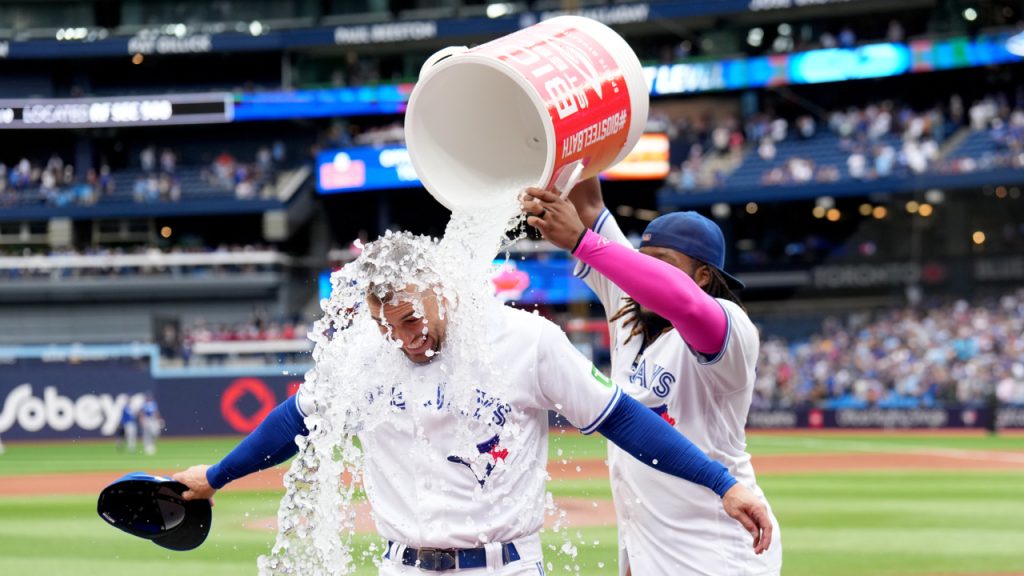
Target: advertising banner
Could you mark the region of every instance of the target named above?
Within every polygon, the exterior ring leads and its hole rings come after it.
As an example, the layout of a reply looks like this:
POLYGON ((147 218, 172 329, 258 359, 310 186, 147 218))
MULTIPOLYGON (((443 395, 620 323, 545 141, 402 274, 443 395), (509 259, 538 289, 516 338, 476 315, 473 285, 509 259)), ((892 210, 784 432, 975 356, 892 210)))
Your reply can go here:
POLYGON ((403 146, 389 146, 384 148, 360 147, 321 152, 317 159, 317 190, 322 194, 350 192, 369 190, 420 187, 421 185, 413 167, 407 149, 403 146))
MULTIPOLYGON (((885 429, 890 430, 913 429, 943 429, 952 428, 985 429, 992 426, 993 413, 991 409, 971 406, 956 406, 936 408, 899 408, 829 409, 807 408, 751 411, 748 416, 747 428, 752 429, 885 429)), ((1024 406, 1007 406, 997 409, 995 426, 999 428, 1024 428, 1024 406)))
POLYGON ((61 359, 54 361, 22 358, 0 365, 0 439, 8 440, 79 439, 114 438, 118 433, 125 407, 136 413, 150 393, 156 401, 165 424, 164 435, 173 436, 244 434, 252 431, 274 407, 297 391, 304 377, 288 375, 187 378, 154 378, 151 374, 150 358, 114 359, 93 360, 61 359))
POLYGON ((180 436, 246 434, 256 428, 267 414, 282 401, 297 391, 303 376, 283 376, 189 378, 157 380, 158 400, 162 415, 166 422, 166 435, 180 436))
POLYGON ((16 99, 0 100, 0 129, 57 129, 126 126, 140 126, 186 124, 209 124, 230 122, 233 118, 232 97, 231 93, 209 93, 205 94, 176 94, 152 96, 127 96, 108 98, 16 99))
POLYGON ((70 438, 95 438, 114 435, 118 429, 125 406, 140 407, 147 393, 154 393, 154 384, 150 375, 148 358, 141 360, 121 359, 96 361, 21 359, 0 365, 0 435, 4 440, 70 438))

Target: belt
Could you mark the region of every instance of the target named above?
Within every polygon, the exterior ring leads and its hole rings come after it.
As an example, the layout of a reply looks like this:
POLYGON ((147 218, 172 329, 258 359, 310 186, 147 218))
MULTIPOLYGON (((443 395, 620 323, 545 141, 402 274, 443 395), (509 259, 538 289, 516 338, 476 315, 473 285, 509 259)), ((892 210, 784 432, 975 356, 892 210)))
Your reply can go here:
MULTIPOLYGON (((417 549, 406 547, 401 554, 402 564, 429 571, 444 571, 458 569, 483 568, 487 566, 487 556, 485 548, 466 549, 457 549, 425 548, 417 549)), ((518 551, 513 543, 502 543, 502 564, 504 565, 521 559, 518 551)), ((395 543, 388 541, 389 548, 385 558, 389 558, 395 543)))

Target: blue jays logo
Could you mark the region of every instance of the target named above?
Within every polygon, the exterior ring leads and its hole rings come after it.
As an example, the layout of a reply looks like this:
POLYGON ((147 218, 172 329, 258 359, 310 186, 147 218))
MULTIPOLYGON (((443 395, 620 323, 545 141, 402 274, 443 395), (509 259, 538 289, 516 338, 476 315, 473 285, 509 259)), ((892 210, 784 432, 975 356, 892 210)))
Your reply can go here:
POLYGON ((665 398, 671 391, 672 386, 676 383, 676 376, 661 366, 653 363, 653 371, 648 375, 646 363, 646 358, 633 365, 633 372, 629 379, 631 383, 638 385, 646 389, 650 389, 658 398, 665 398))
POLYGON ((481 455, 487 455, 491 457, 493 461, 487 463, 480 472, 468 461, 458 456, 452 455, 446 459, 450 462, 461 464, 467 467, 473 473, 482 488, 495 468, 499 459, 504 462, 509 454, 508 449, 500 446, 500 437, 496 435, 486 441, 476 445, 477 449, 481 455))
POLYGON ((675 426, 676 420, 669 415, 668 408, 666 404, 661 404, 663 405, 656 407, 650 409, 664 420, 671 426, 675 426))

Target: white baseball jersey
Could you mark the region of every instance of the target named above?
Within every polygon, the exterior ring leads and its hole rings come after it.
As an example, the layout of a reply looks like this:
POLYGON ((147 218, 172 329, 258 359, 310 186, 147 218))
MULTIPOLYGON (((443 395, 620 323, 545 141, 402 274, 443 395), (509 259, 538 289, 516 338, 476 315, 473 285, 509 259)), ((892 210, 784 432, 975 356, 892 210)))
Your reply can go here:
MULTIPOLYGON (((758 332, 744 311, 733 302, 718 299, 728 316, 728 331, 722 352, 710 359, 690 349, 675 329, 665 333, 644 349, 639 335, 626 342, 630 331, 621 320, 610 323, 612 379, 633 397, 657 412, 713 459, 724 465, 736 479, 764 499, 746 450, 745 425, 753 391, 754 373, 759 347, 758 332)), ((707 488, 658 472, 609 443, 609 460, 613 497, 618 518, 621 575, 631 566, 633 576, 733 575, 744 576, 779 574, 781 567, 781 536, 773 515, 774 534, 770 549, 760 556, 753 554, 751 537, 739 523, 726 515, 719 497, 707 488)), ((581 262, 575 272, 596 292, 610 318, 623 306, 627 295, 605 277, 581 262)), ((604 210, 595 225, 595 231, 614 242, 630 246, 611 214, 604 210)))
MULTIPOLYGON (((403 394, 390 398, 399 415, 357 434, 365 451, 364 482, 378 531, 385 538, 410 547, 477 548, 488 542, 512 542, 535 535, 543 525, 548 444, 548 410, 556 410, 586 434, 596 429, 615 406, 622 393, 577 350, 558 327, 541 317, 495 303, 488 306, 488 341, 480 344, 493 349, 496 368, 510 377, 509 397, 497 398, 488 393, 486 380, 480 383, 477 410, 471 414, 452 409, 445 401, 445 376, 438 361, 414 367, 418 380, 407 385, 403 394), (473 433, 472 443, 457 442, 467 428, 473 433)), ((523 558, 523 564, 536 568, 540 558, 523 558)), ((310 406, 300 397, 300 407, 306 411, 310 406)), ((539 555, 539 543, 528 546, 539 555)))

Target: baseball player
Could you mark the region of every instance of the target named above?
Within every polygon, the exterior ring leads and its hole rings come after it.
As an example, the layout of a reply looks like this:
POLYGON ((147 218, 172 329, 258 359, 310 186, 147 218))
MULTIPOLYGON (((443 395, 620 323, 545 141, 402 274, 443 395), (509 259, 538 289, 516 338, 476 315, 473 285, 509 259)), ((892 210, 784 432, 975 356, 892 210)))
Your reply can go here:
POLYGON ((122 447, 130 453, 135 453, 138 434, 137 412, 133 409, 131 402, 127 402, 123 408, 119 431, 118 448, 122 447))
MULTIPOLYGON (((568 201, 553 193, 531 188, 523 203, 529 221, 551 242, 572 252, 579 260, 576 273, 598 294, 608 317, 611 339, 612 378, 632 397, 638 399, 724 466, 768 507, 745 448, 745 423, 751 401, 759 346, 758 333, 732 290, 743 285, 723 270, 725 250, 723 234, 715 223, 693 212, 670 213, 655 219, 645 230, 639 252, 633 249, 604 205, 598 181, 593 178, 576 187, 568 201)), ((620 573, 639 576, 722 575, 779 575, 782 560, 777 521, 772 515, 773 546, 767 554, 757 555, 744 544, 749 537, 736 522, 723 518, 718 501, 693 485, 644 466, 614 446, 608 446, 613 497, 619 521, 620 573)))
MULTIPOLYGON (((489 352, 513 384, 505 397, 497 398, 486 388, 486 373, 481 377, 479 411, 458 410, 444 401, 446 376, 441 359, 457 353, 446 349, 449 319, 461 311, 433 289, 420 290, 403 281, 397 285, 376 284, 355 314, 370 314, 383 336, 398 341, 417 385, 405 388, 401 399, 392 398, 392 418, 356 433, 364 451, 364 483, 376 525, 386 544, 379 572, 383 576, 445 572, 509 575, 544 575, 544 566, 538 533, 543 524, 547 454, 548 410, 556 409, 585 434, 599 432, 630 454, 708 495, 740 530, 749 530, 746 546, 759 552, 769 547, 772 527, 766 507, 750 490, 649 410, 627 396, 583 357, 555 325, 536 315, 506 307, 492 297, 484 306, 485 339, 480 348, 489 352), (467 454, 464 445, 455 441, 466 430, 479 431, 478 442, 467 454)), ((194 466, 173 476, 191 489, 182 495, 187 499, 208 498, 230 481, 286 460, 297 451, 295 435, 308 434, 303 418, 317 406, 302 391, 280 405, 222 461, 212 466, 194 466)), ((413 261, 428 261, 436 255, 409 234, 393 234, 368 245, 360 258, 378 259, 402 252, 413 261)))
POLYGON ((152 455, 156 453, 156 441, 164 425, 164 422, 159 412, 159 408, 152 394, 147 394, 146 399, 141 408, 139 413, 139 417, 142 433, 144 452, 148 455, 152 455))

